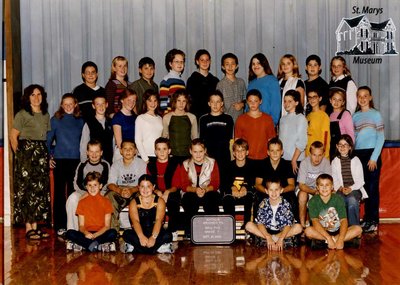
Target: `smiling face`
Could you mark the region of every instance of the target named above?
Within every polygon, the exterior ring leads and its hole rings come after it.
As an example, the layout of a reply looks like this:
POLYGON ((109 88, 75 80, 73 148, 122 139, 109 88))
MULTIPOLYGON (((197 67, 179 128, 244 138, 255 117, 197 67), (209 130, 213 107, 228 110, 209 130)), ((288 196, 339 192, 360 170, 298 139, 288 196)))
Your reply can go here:
POLYGON ((291 76, 293 73, 294 65, 291 59, 285 57, 283 58, 282 59, 280 65, 281 69, 286 76, 291 76))
POLYGON ((97 180, 91 180, 93 181, 88 181, 86 185, 86 189, 91 196, 95 196, 99 193, 102 188, 102 184, 97 180))
POLYGON ((190 153, 194 162, 197 164, 202 164, 204 161, 206 153, 206 149, 201 145, 192 145, 190 149, 190 153))
POLYGON ((129 161, 133 160, 135 156, 137 151, 135 146, 133 143, 127 142, 123 142, 120 152, 122 156, 125 161, 129 161))
POLYGON ((285 96, 284 99, 284 107, 286 111, 286 112, 290 113, 294 113, 299 102, 296 102, 292 96, 285 96))
POLYGON ((125 76, 127 75, 128 69, 128 65, 126 60, 116 60, 114 65, 113 66, 113 71, 115 72, 116 78, 116 79, 120 80, 124 80, 125 76))
POLYGON ((250 63, 252 64, 251 66, 253 73, 257 76, 255 77, 260 78, 266 75, 266 73, 263 66, 262 66, 260 62, 257 58, 253 58, 252 62, 250 63))
POLYGON ((196 60, 196 64, 199 66, 199 70, 206 71, 208 71, 210 67, 211 61, 210 57, 206 54, 204 54, 200 56, 198 60, 196 60))
POLYGON ((266 191, 269 197, 270 203, 274 205, 280 201, 280 196, 283 190, 280 184, 275 182, 269 182, 268 184, 267 182, 267 187, 266 191))
POLYGON ((172 70, 178 73, 181 73, 183 71, 185 64, 184 57, 180 54, 176 54, 172 62, 169 63, 170 66, 172 70))
POLYGON ((32 93, 29 97, 30 104, 33 110, 37 112, 38 111, 40 111, 40 107, 42 102, 42 94, 40 90, 36 88, 35 88, 32 93))
POLYGON ((84 73, 82 73, 82 77, 83 77, 85 83, 90 86, 95 85, 98 78, 98 74, 95 68, 96 67, 91 66, 87 66, 89 67, 86 67, 84 73))
POLYGON ((333 189, 333 184, 331 180, 329 179, 318 179, 317 184, 316 182, 316 187, 321 198, 328 198, 331 196, 333 189))
POLYGON ((233 151, 233 156, 234 156, 236 161, 238 162, 242 162, 245 161, 248 154, 248 150, 241 146, 236 146, 234 150, 233 151))
POLYGON ((95 164, 100 163, 103 152, 100 146, 101 145, 95 144, 91 145, 89 145, 87 151, 87 155, 91 164, 95 164))
POLYGON ((322 98, 318 96, 318 93, 312 91, 308 93, 307 96, 308 101, 311 106, 311 107, 315 108, 313 107, 319 106, 319 104, 322 98))
POLYGON ((150 198, 153 193, 154 189, 154 185, 150 181, 146 180, 142 180, 139 185, 139 191, 140 195, 144 198, 150 198))
POLYGON ((307 63, 306 68, 306 70, 309 78, 317 78, 321 69, 321 67, 316 60, 311 60, 307 63))
POLYGON ((153 115, 158 106, 158 101, 156 96, 150 96, 146 101, 147 112, 153 113, 153 115))
POLYGON ((208 104, 210 107, 212 116, 213 115, 218 115, 222 113, 222 109, 224 104, 220 96, 216 95, 211 95, 208 104))
POLYGON ((368 90, 364 89, 361 89, 357 91, 357 102, 360 107, 362 111, 366 111, 370 109, 370 103, 372 100, 372 96, 368 90))
POLYGON ((108 104, 106 101, 106 99, 102 97, 96 97, 94 101, 92 105, 92 106, 95 110, 96 114, 101 115, 105 115, 105 114, 108 104))
POLYGON ((132 111, 134 108, 136 104, 137 96, 135 94, 131 94, 121 100, 122 106, 122 108, 128 111, 132 111))
POLYGON ((336 146, 339 152, 342 157, 346 157, 348 156, 351 149, 351 147, 347 142, 347 141, 343 139, 341 140, 340 140, 336 146))
POLYGON ((235 75, 236 71, 236 70, 238 67, 238 66, 235 59, 233 58, 226 58, 224 61, 222 68, 225 71, 226 75, 231 75, 229 76, 235 75))
POLYGON ((332 74, 336 77, 338 77, 344 74, 344 69, 345 71, 344 64, 340 59, 336 59, 332 61, 331 68, 332 74))
POLYGON ((66 114, 73 114, 75 107, 76 109, 77 104, 75 102, 74 98, 70 97, 67 97, 62 100, 61 106, 66 114))
POLYGON ((139 72, 143 78, 147 81, 151 81, 153 78, 155 71, 154 65, 146 64, 139 68, 139 72))

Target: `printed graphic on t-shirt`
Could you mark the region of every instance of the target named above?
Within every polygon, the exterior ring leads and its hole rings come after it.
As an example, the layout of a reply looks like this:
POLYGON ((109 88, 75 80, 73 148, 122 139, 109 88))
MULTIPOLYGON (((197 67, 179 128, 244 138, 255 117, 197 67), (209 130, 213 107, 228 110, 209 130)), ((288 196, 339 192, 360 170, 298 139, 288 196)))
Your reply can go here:
POLYGON ((340 221, 338 213, 334 207, 330 207, 330 208, 322 210, 319 215, 319 219, 320 223, 324 229, 330 232, 334 232, 338 230, 339 230, 340 225, 340 221))
POLYGON ((135 185, 135 183, 137 179, 136 175, 132 173, 128 173, 130 174, 123 174, 121 178, 122 178, 122 184, 125 185, 135 185))

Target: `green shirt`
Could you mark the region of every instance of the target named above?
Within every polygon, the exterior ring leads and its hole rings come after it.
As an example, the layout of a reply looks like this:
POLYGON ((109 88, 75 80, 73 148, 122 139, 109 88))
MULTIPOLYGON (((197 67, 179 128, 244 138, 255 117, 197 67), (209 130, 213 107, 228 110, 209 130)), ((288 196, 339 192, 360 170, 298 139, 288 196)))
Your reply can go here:
POLYGON ((19 139, 37 140, 41 140, 46 141, 47 137, 47 132, 51 130, 50 121, 50 117, 48 113, 44 114, 40 113, 33 113, 33 116, 25 110, 20 110, 16 115, 13 123, 13 127, 20 132, 19 139))

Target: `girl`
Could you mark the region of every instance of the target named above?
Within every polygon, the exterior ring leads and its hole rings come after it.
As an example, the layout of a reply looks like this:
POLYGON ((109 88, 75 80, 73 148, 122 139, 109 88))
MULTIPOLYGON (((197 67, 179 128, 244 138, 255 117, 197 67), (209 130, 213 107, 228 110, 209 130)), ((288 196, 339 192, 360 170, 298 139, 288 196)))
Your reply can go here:
POLYGON ((25 88, 22 100, 23 109, 16 114, 10 134, 10 143, 15 155, 14 182, 14 224, 25 223, 26 238, 36 240, 49 237, 48 233, 39 230, 37 226, 37 221, 51 222, 49 181, 48 150, 46 146, 46 135, 50 128, 50 120, 48 112, 47 94, 42 86, 34 84, 25 88))
POLYGON ((122 106, 121 110, 116 113, 112 119, 111 123, 112 123, 115 142, 116 147, 114 152, 113 161, 121 158, 120 152, 121 144, 122 140, 134 140, 135 136, 135 123, 137 115, 133 111, 135 107, 136 103, 137 97, 136 93, 131 89, 127 89, 120 95, 120 101, 122 106))
POLYGON ((163 137, 169 138, 171 143, 172 155, 181 162, 190 156, 189 147, 192 139, 196 138, 198 133, 197 120, 193 114, 188 112, 190 108, 188 93, 184 90, 178 90, 173 95, 171 101, 172 112, 166 114, 163 118, 163 137))
POLYGON ((279 126, 279 137, 285 147, 285 150, 283 154, 283 159, 291 162, 293 173, 297 174, 299 163, 304 159, 307 142, 307 130, 308 124, 307 120, 303 114, 304 109, 300 101, 300 93, 295 90, 289 90, 285 93, 284 100, 284 106, 287 113, 280 119, 279 126))
POLYGON ((331 89, 330 94, 330 101, 333 111, 330 115, 330 125, 331 137, 330 156, 332 160, 335 155, 336 146, 338 142, 340 135, 345 134, 349 135, 354 143, 354 130, 353 121, 350 113, 345 109, 346 99, 346 95, 344 90, 336 87, 331 89))
POLYGON ((352 138, 348 134, 344 134, 340 137, 336 147, 336 156, 333 160, 331 165, 332 167, 332 173, 335 191, 337 191, 337 194, 343 197, 347 208, 347 217, 350 225, 360 225, 359 212, 359 206, 361 198, 364 199, 368 197, 367 193, 363 187, 364 183, 363 168, 361 162, 358 157, 354 156, 353 153, 354 146, 352 138))
POLYGON ((116 56, 112 61, 111 70, 111 74, 108 82, 105 87, 105 92, 108 104, 107 111, 112 119, 113 115, 121 109, 120 102, 120 97, 125 91, 130 83, 128 79, 128 61, 125 57, 121 56, 116 56))
POLYGON ((380 155, 385 140, 384 133, 384 125, 382 117, 379 111, 375 109, 373 101, 371 89, 367 86, 358 87, 357 96, 357 107, 356 112, 353 116, 353 120, 355 131, 355 153, 360 159, 363 166, 365 186, 366 191, 369 197, 365 203, 365 215, 363 221, 363 232, 372 232, 377 231, 379 220, 379 180, 381 165, 380 155))
POLYGON ((151 254, 158 252, 159 253, 173 253, 171 241, 172 241, 172 234, 163 228, 163 223, 165 215, 166 206, 164 200, 154 194, 155 187, 155 183, 150 175, 144 174, 139 179, 139 195, 129 203, 129 215, 132 222, 132 229, 124 231, 123 236, 125 243, 121 248, 122 252, 148 253, 151 254))
POLYGON ((211 63, 211 57, 209 52, 205 49, 201 49, 196 52, 195 57, 195 64, 197 68, 197 71, 194 71, 187 81, 187 91, 189 92, 192 102, 191 108, 192 106, 191 112, 199 119, 203 115, 209 113, 208 98, 208 94, 216 90, 217 84, 220 80, 209 72, 211 63))
POLYGON ((143 160, 148 163, 150 159, 155 160, 155 149, 154 144, 156 139, 162 135, 163 128, 162 119, 159 114, 159 97, 158 92, 150 89, 145 91, 143 97, 142 114, 137 117, 135 125, 135 140, 140 155, 143 160))
POLYGON ((253 56, 250 61, 249 68, 249 81, 248 90, 256 89, 261 93, 262 97, 262 103, 260 107, 260 111, 269 114, 272 118, 275 126, 277 125, 280 117, 281 109, 281 97, 280 92, 279 83, 277 79, 273 74, 271 68, 265 54, 259 53, 253 56))
POLYGON ((65 93, 62 97, 59 109, 51 119, 51 129, 47 136, 47 144, 50 154, 50 167, 54 169, 54 214, 54 227, 57 232, 59 236, 65 235, 67 219, 65 206, 67 197, 74 192, 74 187, 73 183, 76 169, 80 161, 80 142, 84 121, 81 117, 77 99, 71 93, 65 93))
POLYGON ((184 208, 185 216, 185 232, 186 236, 190 236, 190 223, 193 216, 197 214, 200 205, 203 205, 205 214, 218 214, 219 212, 220 196, 218 191, 220 183, 218 166, 215 160, 207 156, 205 144, 201 139, 198 138, 191 141, 190 148, 190 153, 191 157, 183 162, 181 169, 181 178, 182 176, 181 187, 184 192, 182 199, 182 207, 184 208))
MULTIPOLYGON (((329 84, 329 88, 335 87, 339 87, 345 90, 346 98, 346 109, 352 114, 355 112, 357 104, 357 87, 355 83, 351 77, 350 71, 347 66, 345 59, 341 56, 336 56, 332 58, 330 65, 331 73, 331 80, 329 84)), ((327 113, 330 114, 332 110, 328 105, 328 109, 327 113)))
MULTIPOLYGON (((280 60, 277 77, 278 77, 279 82, 281 90, 282 98, 289 89, 294 89, 300 93, 300 101, 303 107, 306 103, 305 96, 305 87, 304 83, 301 79, 300 80, 301 76, 299 72, 299 67, 296 58, 290 54, 285 54, 280 60)), ((282 101, 282 116, 286 115, 286 111, 283 104, 283 99, 282 101)))

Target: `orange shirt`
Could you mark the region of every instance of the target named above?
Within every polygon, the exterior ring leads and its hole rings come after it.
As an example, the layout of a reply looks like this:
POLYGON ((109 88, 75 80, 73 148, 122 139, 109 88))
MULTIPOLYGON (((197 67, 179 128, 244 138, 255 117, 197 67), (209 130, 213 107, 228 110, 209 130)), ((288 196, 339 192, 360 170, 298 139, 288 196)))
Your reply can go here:
POLYGON ((99 194, 95 196, 90 195, 80 200, 77 207, 76 214, 84 216, 85 229, 91 232, 95 232, 99 230, 105 226, 105 214, 113 214, 113 208, 110 200, 99 194))

